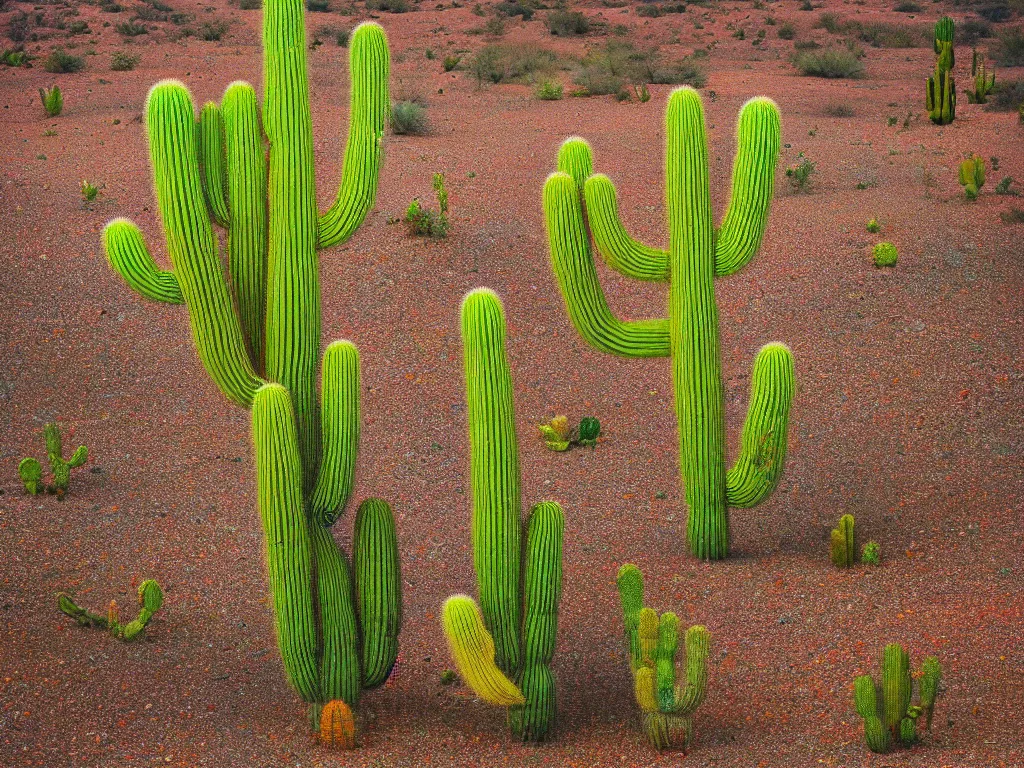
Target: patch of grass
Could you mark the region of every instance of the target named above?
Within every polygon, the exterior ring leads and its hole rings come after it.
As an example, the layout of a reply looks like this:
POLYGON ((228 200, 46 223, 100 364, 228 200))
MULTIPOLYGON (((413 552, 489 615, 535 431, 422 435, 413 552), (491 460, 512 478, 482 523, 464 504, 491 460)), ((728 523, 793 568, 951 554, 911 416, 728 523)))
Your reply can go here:
POLYGON ((655 49, 642 50, 625 41, 611 41, 599 48, 592 49, 584 59, 574 82, 585 90, 588 95, 602 95, 618 93, 627 85, 648 84, 687 84, 699 88, 706 84, 707 77, 704 68, 690 57, 675 61, 668 61, 655 49))
POLYGON ((429 124, 426 113, 426 107, 414 101, 408 100, 393 103, 391 108, 390 117, 392 132, 397 135, 425 135, 429 129, 429 124))
POLYGON ((91 31, 87 22, 79 20, 71 23, 68 27, 68 35, 73 36, 87 34, 91 31))
POLYGON ((834 79, 849 78, 857 78, 863 76, 864 68, 856 53, 846 48, 828 48, 817 52, 807 52, 799 54, 794 60, 794 64, 802 75, 834 79))
POLYGON ((1024 29, 1019 27, 998 33, 998 44, 994 55, 997 63, 1003 66, 1024 66, 1024 29))
POLYGON ((822 45, 813 40, 799 40, 794 43, 794 50, 798 52, 802 52, 821 49, 822 45))
POLYGON ((922 12, 922 6, 909 0, 905 0, 897 4, 893 9, 896 12, 914 14, 922 12))
POLYGON ((63 48, 55 48, 43 62, 43 66, 46 72, 53 73, 72 73, 82 71, 85 67, 85 63, 84 58, 66 53, 63 48))
POLYGON ((926 33, 922 28, 876 22, 867 24, 853 23, 847 25, 845 29, 848 33, 855 34, 858 39, 869 44, 873 47, 882 48, 899 49, 925 47, 931 45, 930 33, 926 33))
POLYGON ((660 6, 653 4, 645 4, 639 6, 635 9, 635 13, 638 17, 653 18, 661 17, 662 13, 660 6))
POLYGON ((410 5, 409 0, 367 0, 366 5, 367 10, 374 11, 380 11, 394 13, 407 13, 410 9, 410 5))
POLYGON ((18 50, 13 50, 5 49, 0 54, 0 64, 11 67, 20 67, 25 66, 28 62, 28 56, 24 51, 18 50))
POLYGON ((788 22, 786 22, 778 27, 777 34, 780 39, 787 40, 791 40, 795 37, 796 31, 794 25, 788 22))
POLYGON ((495 16, 488 19, 484 26, 484 30, 486 34, 492 37, 500 37, 504 35, 506 30, 504 19, 500 16, 495 16))
POLYGON ((462 56, 456 55, 446 55, 442 63, 444 72, 450 72, 456 68, 460 63, 462 59, 462 56))
POLYGON ((819 28, 823 28, 830 33, 835 34, 841 31, 841 24, 838 17, 835 13, 827 12, 822 14, 821 14, 815 26, 819 28))
POLYGON ((195 36, 204 41, 219 41, 227 33, 229 26, 228 22, 218 21, 213 22, 205 22, 195 29, 193 32, 195 36))
POLYGON ((978 41, 992 36, 992 25, 986 21, 973 19, 957 24, 956 33, 957 37, 966 45, 975 45, 978 41))
POLYGON ((120 35, 127 37, 135 37, 148 33, 148 28, 144 25, 138 24, 133 21, 129 21, 116 24, 115 29, 120 35))
POLYGON ((101 0, 99 7, 100 11, 108 13, 121 13, 125 8, 113 0, 101 0))
POLYGON ((121 51, 115 51, 112 55, 110 67, 112 71, 129 71, 135 69, 141 60, 140 55, 134 55, 121 51))
POLYGON ((987 20, 993 23, 999 23, 1007 21, 1012 17, 1013 12, 1008 3, 1000 1, 988 4, 977 9, 978 15, 987 20))
POLYGON ((516 0, 503 0, 503 2, 499 2, 495 8, 496 12, 501 15, 509 18, 517 16, 521 17, 523 21, 528 21, 532 19, 534 11, 531 7, 524 5, 516 0))
POLYGON ((93 201, 97 196, 100 189, 86 180, 82 180, 81 185, 81 194, 84 201, 89 202, 93 201))
POLYGON ((540 100, 561 100, 563 97, 563 85, 559 81, 551 79, 545 79, 539 83, 535 91, 536 97, 540 100))
POLYGON ((1020 224, 1024 223, 1024 210, 1017 208, 1012 208, 1008 211, 1000 212, 1000 218, 1004 224, 1020 224))
POLYGON ((832 102, 825 106, 824 111, 827 116, 838 118, 846 118, 855 116, 855 110, 851 105, 845 102, 832 102))
POLYGON ((552 35, 564 37, 586 35, 590 30, 590 23, 585 15, 581 12, 556 10, 549 13, 546 18, 546 23, 549 31, 552 35))
POLYGON ((540 45, 527 43, 515 45, 496 43, 483 46, 474 58, 469 68, 479 84, 533 81, 538 74, 550 74, 557 68, 558 57, 555 52, 540 45))

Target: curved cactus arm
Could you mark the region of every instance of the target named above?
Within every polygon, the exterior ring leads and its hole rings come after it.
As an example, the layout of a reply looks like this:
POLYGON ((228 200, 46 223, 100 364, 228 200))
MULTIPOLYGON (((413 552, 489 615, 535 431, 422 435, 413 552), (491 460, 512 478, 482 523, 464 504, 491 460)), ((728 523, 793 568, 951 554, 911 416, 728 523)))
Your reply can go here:
POLYGON ((319 657, 319 701, 341 699, 351 706, 357 705, 363 687, 359 646, 359 629, 356 614, 355 596, 348 561, 328 529, 314 522, 309 526, 316 565, 316 582, 319 611, 321 646, 319 657))
POLYGON ((229 290, 224 278, 216 242, 203 200, 196 155, 195 122, 191 98, 185 86, 176 81, 162 81, 151 90, 146 104, 146 121, 158 204, 167 235, 170 257, 185 301, 189 308, 193 335, 200 358, 213 379, 228 398, 238 404, 248 407, 262 382, 254 371, 229 290))
POLYGON ((287 678, 306 703, 320 701, 320 688, 317 670, 317 642, 316 619, 313 598, 313 562, 311 538, 303 507, 302 490, 302 473, 293 410, 287 390, 277 384, 268 384, 258 390, 253 398, 252 425, 258 483, 258 501, 265 540, 270 589, 272 594, 278 643, 287 678))
POLYGON ((542 742, 553 728, 557 706, 555 678, 550 668, 556 644, 558 615, 562 586, 562 559, 564 515, 560 506, 553 502, 544 502, 535 506, 528 522, 524 595, 525 610, 523 629, 523 667, 519 682, 526 701, 523 707, 513 707, 509 712, 509 720, 513 733, 523 741, 542 742))
POLYGON ((734 162, 732 180, 732 197, 717 234, 715 245, 715 274, 720 276, 733 274, 743 268, 756 254, 761 245, 774 192, 775 170, 781 144, 781 120, 777 107, 769 98, 757 97, 748 101, 740 111, 737 129, 737 152, 734 162))
POLYGON ((40 462, 36 459, 32 457, 26 457, 21 460, 18 470, 20 478, 25 488, 26 492, 32 495, 36 495, 42 487, 42 468, 40 462))
POLYGON ((630 237, 620 221, 615 185, 603 173, 589 176, 584 186, 587 217, 596 247, 608 266, 626 276, 647 281, 667 281, 669 277, 668 251, 647 246, 630 237))
POLYGON ((267 179, 266 156, 256 94, 251 85, 238 81, 229 85, 223 96, 221 110, 223 118, 226 149, 228 203, 230 211, 228 230, 228 265, 243 333, 248 342, 251 358, 258 374, 264 370, 265 344, 267 261, 267 212, 266 193, 267 179))
POLYGON ((90 627, 98 627, 104 629, 110 629, 107 617, 99 614, 93 613, 79 606, 69 594, 63 592, 58 594, 57 606, 59 610, 63 613, 76 620, 79 625, 90 627))
POLYGON ((521 603, 520 599, 521 561, 520 481, 511 378, 505 351, 506 320, 500 299, 489 289, 477 289, 467 294, 462 303, 461 312, 465 380, 471 453, 472 525, 473 556, 483 616, 488 629, 494 637, 498 666, 512 676, 520 669, 521 603))
POLYGON ((795 387, 794 361, 791 351, 783 344, 774 343, 764 346, 758 353, 753 368, 750 402, 741 440, 741 452, 735 464, 726 474, 727 505, 740 508, 753 507, 765 499, 775 489, 784 466, 788 443, 788 420, 795 387))
POLYGON ((575 183, 576 189, 580 191, 584 190, 586 180, 593 174, 593 166, 592 151, 587 141, 579 137, 570 137, 560 146, 557 158, 557 170, 570 176, 575 183))
POLYGON ((227 184, 225 164, 225 133, 224 120, 220 109, 215 102, 206 102, 200 113, 198 131, 199 158, 203 191, 213 219, 219 226, 228 227, 229 217, 226 193, 227 184))
POLYGON ((111 221, 104 228, 102 238, 105 252, 111 266, 131 288, 144 297, 166 303, 181 304, 185 302, 178 281, 173 272, 160 269, 147 248, 142 234, 136 225, 127 219, 119 218, 111 221))
POLYGON ((515 684, 505 676, 495 663, 495 645, 492 637, 485 627, 480 610, 473 599, 465 595, 454 595, 446 600, 442 613, 443 627, 455 665, 461 677, 480 698, 490 704, 505 707, 525 704, 525 697, 515 684))
POLYGON ((360 432, 360 364, 357 348, 349 341, 336 341, 329 345, 324 355, 322 367, 321 406, 323 457, 310 506, 311 518, 323 526, 330 527, 343 511, 352 489, 360 432))
POLYGON ((612 315, 601 287, 590 250, 583 219, 582 205, 576 184, 571 176, 561 171, 548 176, 544 189, 543 199, 552 266, 559 283, 572 322, 584 340, 599 350, 626 357, 665 357, 670 355, 669 325, 667 320, 620 321, 612 315))
POLYGON ((345 150, 341 183, 333 206, 318 221, 318 248, 326 248, 346 241, 360 225, 375 202, 382 156, 381 142, 389 110, 389 53, 386 35, 379 25, 367 21, 353 31, 349 47, 351 87, 349 132, 345 150))
POLYGON ((675 704, 672 714, 679 716, 689 716, 704 702, 707 690, 707 660, 710 648, 710 635, 704 626, 696 625, 688 629, 685 636, 686 668, 686 685, 675 687, 675 704))
POLYGON ((87 461, 88 455, 88 450, 86 446, 80 445, 75 451, 67 463, 69 468, 76 468, 82 466, 87 461))
POLYGON ((364 688, 372 688, 382 685, 388 678, 394 666, 398 652, 398 636, 402 621, 400 567, 395 521, 389 505, 381 499, 369 498, 362 503, 357 513, 352 547, 358 615, 362 639, 362 683, 364 688))
POLYGON ((640 644, 639 630, 640 624, 640 614, 643 607, 643 595, 644 589, 642 573, 638 567, 631 563, 627 563, 620 567, 617 577, 617 584, 623 611, 624 625, 630 656, 631 669, 635 672, 643 665, 643 657, 640 644))
POLYGON ((641 609, 639 616, 638 635, 642 664, 653 668, 656 658, 656 652, 659 640, 659 618, 657 612, 650 608, 645 607, 641 609))

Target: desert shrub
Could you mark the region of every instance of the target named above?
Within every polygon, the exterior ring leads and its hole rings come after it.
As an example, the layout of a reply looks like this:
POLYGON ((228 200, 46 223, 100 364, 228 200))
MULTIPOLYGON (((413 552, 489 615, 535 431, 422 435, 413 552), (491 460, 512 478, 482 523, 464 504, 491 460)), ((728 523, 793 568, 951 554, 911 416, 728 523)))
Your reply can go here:
POLYGON ((821 28, 823 28, 830 33, 835 34, 839 32, 841 28, 841 24, 837 15, 830 12, 822 13, 815 26, 821 28))
POLYGON ((414 101, 407 100, 398 102, 392 104, 390 115, 390 122, 393 133, 399 135, 423 135, 427 133, 429 126, 425 106, 414 101))
POLYGON ((116 31, 123 36, 128 37, 133 37, 148 33, 148 30, 146 26, 138 24, 133 21, 126 22, 122 22, 115 25, 116 31))
POLYGON ((956 35, 965 45, 973 45, 982 39, 992 37, 992 29, 991 24, 982 20, 973 19, 960 23, 956 29, 956 35))
POLYGON ((558 60, 557 55, 551 50, 538 45, 529 43, 513 45, 497 43, 484 46, 474 58, 469 68, 479 84, 532 81, 538 73, 550 73, 556 68, 558 60))
POLYGON ((656 18, 661 16, 662 12, 660 6, 653 4, 644 4, 646 5, 641 5, 636 8, 635 12, 638 17, 656 18))
POLYGON ((43 66, 46 72, 53 73, 71 73, 81 71, 85 66, 84 58, 66 53, 63 48, 55 48, 44 61, 43 66))
POLYGON ((998 33, 998 45, 995 51, 995 58, 998 63, 1004 66, 1024 66, 1024 29, 1019 27, 998 33))
POLYGON ((101 0, 99 7, 100 11, 108 13, 121 13, 124 9, 122 6, 113 0, 101 0))
POLYGON ((1001 212, 1000 217, 1001 221, 1006 224, 1019 224, 1024 223, 1024 210, 1017 208, 1013 208, 1008 211, 1001 212))
POLYGON ((667 65, 659 65, 654 68, 648 81, 652 84, 664 84, 689 85, 700 89, 706 84, 707 76, 704 68, 692 60, 685 58, 683 60, 667 65))
POLYGON ((630 43, 622 41, 612 41, 601 47, 591 50, 584 59, 574 82, 585 90, 588 95, 618 94, 626 85, 647 84, 687 84, 700 88, 706 83, 706 71, 690 57, 675 61, 667 61, 655 50, 640 50, 630 43))
POLYGON ((564 37, 569 36, 586 35, 590 30, 590 23, 583 13, 575 11, 565 11, 557 10, 548 14, 546 21, 550 34, 564 37))
POLYGON ((978 15, 992 23, 1000 23, 1009 20, 1012 16, 1012 11, 1007 2, 997 2, 983 6, 976 11, 978 15))
POLYGON ((812 11, 815 9, 813 4, 812 4, 811 0, 804 0, 804 2, 800 5, 799 10, 804 11, 812 11))
POLYGON ((856 78, 862 76, 864 69, 856 53, 846 48, 829 48, 816 52, 807 52, 799 54, 793 62, 802 75, 836 79, 841 78, 856 78))
POLYGON ((787 40, 792 40, 795 36, 795 28, 793 24, 787 22, 778 27, 777 34, 780 39, 787 40))
POLYGON ((995 90, 990 96, 987 108, 994 111, 1015 111, 1024 103, 1024 81, 1020 80, 1011 81, 997 82, 995 90))
POLYGON ((324 39, 332 39, 338 47, 346 48, 348 46, 351 30, 345 27, 336 27, 329 25, 321 26, 316 33, 316 37, 324 39))
POLYGON ((393 13, 407 13, 410 9, 409 0, 367 0, 366 5, 367 10, 376 11, 381 11, 393 13))
POLYGON ((4 49, 0 54, 0 64, 11 67, 21 67, 27 64, 28 60, 27 54, 22 50, 18 50, 4 49))
POLYGON ((800 162, 786 169, 785 174, 794 190, 798 192, 808 192, 811 184, 810 179, 816 168, 816 164, 805 157, 801 152, 798 156, 800 162))
POLYGON ((496 12, 501 15, 506 17, 510 17, 520 16, 525 21, 531 20, 534 12, 532 8, 524 5, 516 0, 503 0, 503 2, 498 3, 496 7, 496 12))
POLYGON ((931 32, 926 33, 922 28, 908 27, 904 25, 896 25, 878 22, 866 24, 854 23, 845 26, 844 31, 855 34, 858 39, 869 44, 873 47, 894 49, 924 47, 931 45, 931 32))
POLYGON ((137 20, 153 22, 163 22, 168 20, 168 14, 148 5, 143 5, 135 9, 136 16, 132 21, 137 20))
POLYGON ((844 102, 834 102, 826 105, 824 111, 827 116, 841 118, 851 117, 855 115, 855 111, 852 106, 844 102))
POLYGON ((801 40, 794 43, 794 50, 798 52, 802 52, 819 49, 823 46, 814 40, 801 40))
POLYGON ((1006 176, 996 185, 995 190, 996 194, 1001 195, 1011 195, 1015 196, 1017 193, 1012 188, 1014 181, 1011 176, 1006 176))
POLYGON ((72 36, 86 34, 90 34, 90 29, 88 23, 84 21, 79 20, 71 23, 68 27, 68 33, 72 36))
POLYGON ((30 30, 30 20, 26 13, 19 11, 9 20, 7 28, 7 37, 13 42, 24 42, 29 38, 30 30))
POLYGON ((449 228, 448 211, 448 195, 445 185, 444 173, 435 173, 433 176, 432 185, 438 200, 439 208, 438 212, 423 208, 418 199, 414 199, 407 208, 405 218, 412 234, 437 238, 442 238, 446 236, 449 228))
POLYGON ((447 55, 443 60, 442 64, 444 72, 449 72, 455 69, 460 64, 462 57, 458 55, 447 55))
POLYGON ((318 12, 325 13, 330 11, 330 5, 328 0, 306 0, 306 9, 310 12, 318 12))
POLYGON ((897 4, 893 9, 895 12, 906 13, 911 13, 915 14, 921 12, 922 7, 918 4, 909 0, 905 0, 897 4))
POLYGON ((86 180, 82 180, 80 189, 83 200, 87 202, 91 202, 95 200, 100 189, 86 180))
POLYGON ((490 37, 500 37, 504 35, 506 30, 504 19, 500 16, 495 16, 488 19, 484 26, 484 30, 490 37))
POLYGON ((262 0, 239 0, 239 8, 242 10, 257 10, 261 9, 262 5, 262 0))
POLYGON ((195 36, 204 41, 219 41, 227 32, 230 25, 226 22, 218 21, 216 22, 205 22, 194 30, 195 36))
POLYGON ((535 91, 536 97, 541 100, 559 100, 563 98, 563 86, 559 81, 551 79, 545 79, 539 83, 535 91))
POLYGON ((111 65, 111 70, 116 71, 129 71, 134 69, 139 63, 142 58, 138 55, 134 55, 121 51, 116 51, 112 54, 111 65))

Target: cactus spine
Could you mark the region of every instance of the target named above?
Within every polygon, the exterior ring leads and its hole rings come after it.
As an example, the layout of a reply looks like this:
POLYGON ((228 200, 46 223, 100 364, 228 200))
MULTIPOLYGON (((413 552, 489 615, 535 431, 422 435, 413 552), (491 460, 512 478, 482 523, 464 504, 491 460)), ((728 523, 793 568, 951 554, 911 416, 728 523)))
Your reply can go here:
POLYGON ((692 626, 685 633, 685 657, 686 685, 676 685, 675 659, 678 647, 678 617, 667 611, 660 616, 652 609, 643 606, 644 592, 642 571, 633 564, 625 564, 619 570, 617 580, 624 617, 625 632, 634 682, 634 693, 641 710, 644 730, 650 743, 658 750, 679 749, 686 751, 693 741, 692 715, 704 701, 707 685, 706 663, 710 644, 710 635, 703 626, 692 626))
POLYGON ((46 446, 48 460, 51 468, 52 482, 44 484, 41 464, 36 458, 25 457, 19 464, 19 476, 23 483, 27 493, 34 495, 43 490, 56 495, 60 500, 69 488, 70 470, 81 466, 88 460, 88 449, 84 445, 77 447, 70 459, 64 460, 61 431, 57 423, 51 422, 44 425, 44 439, 46 446))
POLYGON ((146 103, 146 121, 158 204, 166 233, 172 271, 158 269, 135 225, 123 219, 108 223, 103 238, 109 261, 131 287, 148 299, 187 305, 197 352, 211 378, 232 402, 252 409, 259 501, 279 647, 288 681, 311 707, 312 723, 319 723, 319 705, 337 699, 355 707, 362 689, 383 684, 394 664, 401 619, 397 543, 393 516, 385 501, 364 501, 356 518, 352 567, 329 530, 344 510, 351 490, 359 435, 359 355, 351 342, 335 341, 324 351, 319 398, 315 382, 321 331, 318 251, 351 237, 374 204, 381 158, 381 142, 388 109, 389 51, 383 30, 375 24, 361 24, 352 34, 350 50, 351 99, 349 131, 340 186, 334 204, 321 216, 316 209, 312 125, 307 76, 303 1, 267 0, 264 5, 264 97, 261 109, 252 86, 238 81, 229 85, 220 104, 205 104, 197 122, 191 96, 181 83, 166 80, 153 87, 146 103), (227 275, 223 270, 213 223, 227 230, 227 275))
POLYGON ((59 610, 74 619, 79 625, 96 627, 108 630, 114 637, 130 642, 142 634, 155 613, 161 608, 163 601, 163 593, 156 580, 148 579, 141 583, 137 591, 139 612, 136 618, 124 624, 120 622, 116 601, 111 600, 106 617, 93 613, 79 606, 71 596, 65 593, 59 593, 57 602, 59 610))
POLYGON ((899 643, 886 645, 883 654, 881 687, 877 686, 871 675, 858 676, 854 682, 854 696, 856 711, 864 719, 865 739, 870 750, 877 753, 887 753, 895 743, 910 747, 919 740, 918 725, 923 715, 926 730, 930 730, 934 706, 941 677, 941 667, 936 657, 925 657, 919 674, 919 704, 912 706, 913 680, 909 666, 909 656, 899 643))
POLYGON ((855 561, 855 552, 854 519, 852 515, 844 514, 840 519, 837 527, 831 531, 831 547, 830 554, 833 565, 844 568, 852 566, 855 561))
POLYGON ((562 577, 563 512, 556 502, 543 502, 534 506, 526 526, 526 548, 521 545, 520 478, 514 416, 512 382, 505 354, 506 323, 502 303, 494 293, 483 288, 469 292, 462 304, 462 331, 471 453, 473 554, 481 607, 465 594, 448 598, 442 611, 443 626, 457 670, 478 696, 491 704, 508 707, 508 723, 514 735, 524 741, 542 742, 551 735, 556 715, 555 681, 550 665, 555 648, 562 577), (525 549, 525 572, 520 562, 525 549))
POLYGON ((980 189, 984 185, 986 176, 986 167, 984 159, 976 154, 963 161, 959 167, 959 180, 964 189, 966 198, 972 201, 977 199, 980 189))
POLYGON ((974 91, 966 91, 969 103, 976 104, 985 104, 989 93, 994 89, 995 77, 994 71, 989 75, 986 67, 984 55, 979 55, 976 49, 972 49, 972 63, 971 72, 974 83, 974 91))
POLYGON ((780 143, 780 118, 774 103, 764 98, 751 99, 740 112, 731 202, 720 227, 714 227, 708 185, 708 155, 702 103, 696 90, 681 87, 671 94, 667 111, 666 190, 670 245, 666 251, 631 240, 619 220, 615 188, 607 177, 594 173, 589 146, 579 137, 566 141, 559 152, 558 171, 549 177, 544 188, 544 204, 552 264, 574 326, 585 340, 599 350, 627 357, 671 357, 679 431, 681 472, 688 509, 687 539, 693 554, 704 559, 726 558, 729 548, 728 507, 753 507, 771 494, 779 479, 786 455, 788 417, 794 389, 793 357, 783 344, 767 344, 758 354, 753 371, 750 406, 743 432, 741 453, 734 467, 726 472, 724 413, 714 278, 737 272, 753 258, 761 244, 774 187, 774 174, 780 143), (599 282, 587 237, 585 215, 598 250, 611 267, 630 277, 670 283, 668 319, 621 321, 612 315, 599 282))
POLYGON ((939 125, 947 125, 955 119, 956 96, 955 83, 952 71, 955 63, 954 44, 954 21, 946 15, 936 23, 934 31, 934 50, 937 55, 934 75, 927 80, 926 105, 931 121, 939 125))

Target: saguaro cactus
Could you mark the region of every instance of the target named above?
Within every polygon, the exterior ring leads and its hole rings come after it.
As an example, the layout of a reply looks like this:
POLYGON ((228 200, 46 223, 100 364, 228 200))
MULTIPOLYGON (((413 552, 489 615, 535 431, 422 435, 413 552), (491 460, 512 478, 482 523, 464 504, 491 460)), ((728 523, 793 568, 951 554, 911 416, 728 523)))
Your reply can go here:
POLYGON ((952 72, 955 63, 954 44, 954 21, 947 16, 942 18, 935 24, 934 35, 934 48, 937 58, 934 75, 927 80, 926 105, 931 121, 940 125, 947 125, 955 119, 956 94, 954 78, 952 72))
POLYGON ((985 104, 989 93, 994 89, 995 77, 995 71, 989 74, 985 63, 985 55, 979 55, 976 49, 972 49, 972 63, 971 72, 973 80, 974 90, 966 91, 970 104, 985 104))
POLYGON ((370 498, 358 509, 353 540, 353 571, 329 529, 344 510, 351 490, 359 435, 359 355, 353 344, 337 340, 324 351, 319 399, 315 382, 321 331, 318 250, 346 241, 374 204, 388 107, 389 52, 382 28, 363 23, 352 33, 350 51, 351 109, 340 189, 331 208, 317 215, 303 0, 266 0, 264 7, 264 101, 261 109, 252 86, 238 81, 228 86, 220 105, 205 104, 197 122, 190 94, 180 82, 164 81, 152 88, 145 108, 157 199, 173 271, 159 270, 133 223, 116 219, 105 228, 103 240, 111 264, 132 288, 151 300, 187 304, 198 355, 213 380, 232 402, 251 408, 261 514, 280 652, 289 682, 311 707, 311 725, 319 724, 319 705, 336 699, 355 707, 362 689, 382 685, 395 662, 400 621, 400 580, 394 519, 386 502, 370 498), (223 272, 213 222, 227 230, 227 276, 223 272))
POLYGON ((741 453, 733 468, 726 472, 723 395, 714 278, 735 273, 753 258, 761 244, 774 187, 774 172, 780 145, 780 118, 773 101, 755 97, 741 109, 738 128, 738 150, 734 164, 732 198, 720 227, 714 227, 709 191, 708 155, 702 103, 696 90, 681 87, 671 94, 667 111, 666 192, 670 242, 667 250, 646 246, 629 237, 619 219, 615 189, 608 177, 594 173, 589 145, 579 137, 564 142, 558 156, 558 171, 549 177, 544 188, 544 203, 552 264, 573 323, 583 339, 599 350, 627 357, 671 357, 679 431, 681 472, 689 511, 687 537, 692 552, 700 558, 717 559, 727 556, 729 547, 728 507, 752 507, 767 497, 777 485, 786 454, 788 417, 794 389, 794 367, 790 349, 778 343, 763 346, 754 364, 750 405, 743 431, 741 453), (630 277, 669 283, 668 319, 622 321, 613 316, 599 282, 587 236, 585 218, 598 250, 610 267, 630 277))
POLYGON ((490 290, 478 289, 468 293, 461 308, 466 386, 471 450, 473 559, 478 583, 480 607, 467 595, 450 596, 443 607, 443 626, 458 672, 480 698, 494 705, 508 707, 508 723, 514 735, 525 741, 543 741, 551 735, 556 715, 555 679, 549 665, 554 654, 562 579, 563 511, 556 502, 542 502, 534 507, 526 524, 525 573, 521 573, 522 532, 518 454, 514 420, 512 382, 505 354, 505 318, 500 299, 490 290))
POLYGON ((673 612, 665 612, 659 617, 656 611, 643 605, 644 589, 642 571, 629 562, 619 569, 617 580, 624 616, 625 631, 634 681, 634 693, 642 713, 643 727, 649 741, 657 749, 680 749, 685 752, 693 741, 692 715, 704 701, 707 685, 706 663, 710 645, 710 635, 704 626, 691 626, 685 633, 685 657, 686 685, 676 685, 675 661, 678 645, 678 618, 673 612))
POLYGON ((855 707, 864 721, 865 739, 870 750, 877 753, 887 753, 896 743, 911 746, 918 741, 918 725, 923 716, 927 731, 931 728, 932 716, 941 676, 941 667, 936 657, 925 657, 919 674, 919 705, 912 705, 913 681, 909 667, 909 656, 899 643, 885 645, 882 663, 882 680, 880 690, 871 675, 858 676, 854 682, 855 707))

